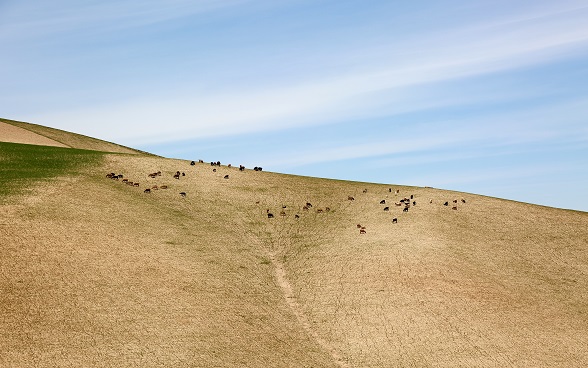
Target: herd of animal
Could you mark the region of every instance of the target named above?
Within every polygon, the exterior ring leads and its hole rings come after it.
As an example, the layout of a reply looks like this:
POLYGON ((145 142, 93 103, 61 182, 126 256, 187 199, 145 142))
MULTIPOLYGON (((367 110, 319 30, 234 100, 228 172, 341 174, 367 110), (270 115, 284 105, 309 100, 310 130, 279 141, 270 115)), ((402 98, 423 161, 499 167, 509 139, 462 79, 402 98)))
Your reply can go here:
MULTIPOLYGON (((414 193, 393 203, 397 207, 401 207, 404 213, 408 212, 411 207, 417 206, 414 193)), ((133 187, 140 187, 140 182, 131 181, 122 174, 111 173, 106 174, 106 178, 119 181, 133 187)), ((142 191, 147 194, 151 193, 156 190, 164 190, 169 188, 168 185, 150 185, 142 191)), ((381 199, 378 204, 385 206, 381 209, 386 212, 391 212, 390 207, 385 199, 381 199)), ((309 202, 301 206, 302 213, 312 211, 313 205, 309 202)), ((332 212, 330 207, 316 208, 315 212, 319 214, 332 212)), ((186 176, 185 172, 176 171, 172 177, 177 180, 186 176)), ((367 227, 357 223, 357 229, 359 229, 359 234, 367 234, 367 227)), ((158 171, 146 175, 150 178, 156 178, 162 176, 162 172, 158 171)), ((287 216, 286 210, 287 206, 283 205, 279 214, 282 218, 287 216)), ((221 165, 220 161, 216 161, 209 164, 214 167, 212 172, 216 172, 216 167, 221 165)), ((275 218, 274 214, 267 208, 266 213, 268 219, 275 218)), ((458 200, 454 198, 453 203, 452 210, 458 210, 457 206, 458 200)), ((398 218, 394 217, 391 221, 393 225, 398 223, 398 218)), ((181 197, 187 197, 187 192, 178 192, 181 197)), ((348 196, 347 201, 355 201, 355 196, 348 196)), ((400 195, 400 189, 394 189, 395 196, 400 195)), ((295 219, 300 219, 301 213, 296 213, 294 216, 295 219)), ((244 171, 246 166, 240 165, 238 171, 244 171)), ((257 171, 262 171, 262 168, 257 166, 252 170, 257 171)), ((447 201, 442 204, 447 207, 451 204, 447 201)), ((191 160, 190 165, 194 166, 196 162, 191 160)), ((391 193, 394 191, 390 187, 387 192, 391 193)), ((369 191, 365 189, 361 192, 365 194, 369 191)), ((462 204, 466 203, 465 199, 461 199, 462 204)), ((229 179, 228 173, 223 179, 229 179)), ((430 200, 429 203, 432 204, 434 200, 430 200)), ((199 160, 199 163, 203 163, 203 160, 199 160)), ((230 163, 227 167, 233 167, 230 163)), ((256 204, 261 203, 257 200, 256 204)))
MULTIPOLYGON (((402 207, 402 212, 407 213, 411 207, 417 206, 417 203, 415 199, 416 195, 412 194, 409 196, 401 199, 393 203, 397 207, 402 207)), ((385 206, 381 209, 385 212, 390 212, 390 206, 387 205, 386 199, 381 199, 378 204, 385 206)), ((357 229, 359 229, 359 234, 367 234, 367 227, 360 224, 357 224, 357 229)), ((326 213, 331 212, 331 207, 328 207, 323 208, 317 208, 315 213, 326 213)), ((310 202, 306 202, 306 204, 301 207, 303 212, 307 212, 313 207, 310 202)), ((267 208, 266 213, 269 220, 275 218, 274 214, 267 208)), ((280 217, 286 217, 287 215, 285 211, 286 207, 285 204, 280 212, 280 217)), ((391 221, 393 225, 398 223, 398 217, 393 217, 391 221)), ((355 201, 355 196, 348 196, 347 201, 355 201)), ((400 189, 396 189, 393 194, 400 195, 400 189)), ((300 216, 300 213, 296 213, 294 217, 299 220, 300 216)), ((456 205, 451 208, 457 211, 457 205, 456 205)), ((365 194, 369 191, 364 188, 363 193, 365 194)), ((449 200, 443 204, 448 207, 449 200)), ((389 194, 393 191, 391 187, 388 190, 389 194)), ((461 203, 466 203, 465 199, 461 199, 461 203)), ((452 203, 457 204, 457 198, 452 203)), ((433 204, 433 200, 430 200, 429 204, 433 204)))
MULTIPOLYGON (((112 172, 106 174, 106 178, 118 181, 134 187, 140 187, 140 183, 138 182, 131 181, 122 174, 112 172)), ((156 190, 163 189, 167 189, 170 187, 167 185, 150 185, 142 191, 147 194, 151 193, 156 190)), ((182 171, 177 171, 173 174, 173 178, 179 181, 181 177, 185 177, 186 173, 182 171)), ((147 174, 147 177, 152 178, 156 178, 162 176, 162 172, 160 171, 147 174)), ((210 165, 214 167, 212 172, 216 172, 216 166, 221 166, 220 160, 215 162, 210 162, 210 165)), ((244 165, 239 165, 239 171, 243 171, 246 169, 244 165)), ((179 192, 180 197, 185 197, 187 196, 186 192, 179 192)), ((262 168, 257 166, 252 170, 257 171, 262 171, 262 168)), ((195 161, 191 161, 189 165, 193 166, 197 163, 195 161)), ((230 179, 228 174, 223 177, 225 179, 230 179)), ((198 163, 204 163, 204 160, 199 160, 198 163)), ((231 163, 226 166, 230 168, 232 167, 231 163)))

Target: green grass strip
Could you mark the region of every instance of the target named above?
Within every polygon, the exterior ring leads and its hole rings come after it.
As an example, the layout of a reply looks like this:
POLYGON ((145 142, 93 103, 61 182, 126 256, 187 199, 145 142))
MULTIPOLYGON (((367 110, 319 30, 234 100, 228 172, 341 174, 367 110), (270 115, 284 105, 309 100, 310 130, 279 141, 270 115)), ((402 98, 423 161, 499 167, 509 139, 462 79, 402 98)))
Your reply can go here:
POLYGON ((8 196, 22 193, 38 182, 46 181, 59 176, 69 176, 78 174, 85 167, 98 163, 104 154, 103 152, 68 148, 54 147, 12 143, 0 142, 0 203, 5 201, 8 196))

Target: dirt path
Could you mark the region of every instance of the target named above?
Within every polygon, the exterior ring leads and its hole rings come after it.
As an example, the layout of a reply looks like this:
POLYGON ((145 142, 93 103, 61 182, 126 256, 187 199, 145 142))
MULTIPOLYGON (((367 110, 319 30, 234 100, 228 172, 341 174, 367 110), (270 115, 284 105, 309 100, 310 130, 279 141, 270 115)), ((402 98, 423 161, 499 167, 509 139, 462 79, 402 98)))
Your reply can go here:
POLYGON ((282 291, 287 303, 299 322, 307 333, 326 351, 328 351, 331 356, 338 366, 346 368, 349 366, 348 365, 343 358, 329 343, 319 336, 317 332, 312 328, 311 324, 305 316, 292 291, 292 287, 287 278, 284 266, 277 258, 274 254, 270 254, 270 259, 275 270, 276 279, 282 291))

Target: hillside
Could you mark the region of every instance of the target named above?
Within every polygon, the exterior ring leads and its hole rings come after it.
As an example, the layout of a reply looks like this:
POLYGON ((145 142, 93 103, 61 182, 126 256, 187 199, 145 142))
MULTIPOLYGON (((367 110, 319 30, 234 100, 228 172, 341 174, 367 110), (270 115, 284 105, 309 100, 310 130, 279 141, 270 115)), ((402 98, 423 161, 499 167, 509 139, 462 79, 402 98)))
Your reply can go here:
POLYGON ((338 181, 240 169, 139 154, 130 155, 46 147, 0 143, 0 162, 13 179, 19 184, 0 191, 0 271, 0 367, 135 367, 140 366, 191 367, 584 367, 588 362, 588 214, 430 188, 338 181), (412 195, 409 211, 395 204, 412 195), (106 177, 107 173, 123 174, 117 181, 106 177), (48 160, 40 165, 34 159, 41 155, 48 160), (123 183, 122 179, 139 183, 139 187, 123 183), (357 225, 366 227, 362 235, 357 225), (175 172, 186 173, 174 179, 175 172))
POLYGON ((137 154, 142 152, 137 150, 101 140, 57 129, 29 123, 0 118, 0 142, 8 142, 48 146, 65 147, 108 152, 137 154))

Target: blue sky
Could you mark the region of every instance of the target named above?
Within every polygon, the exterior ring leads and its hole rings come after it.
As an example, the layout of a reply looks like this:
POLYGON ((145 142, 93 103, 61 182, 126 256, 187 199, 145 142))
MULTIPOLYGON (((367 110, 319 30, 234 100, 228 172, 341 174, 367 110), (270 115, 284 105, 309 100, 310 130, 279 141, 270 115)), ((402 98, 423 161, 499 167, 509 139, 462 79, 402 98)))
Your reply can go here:
POLYGON ((588 212, 588 3, 584 1, 454 1, 208 0, 30 1, 0 0, 0 116, 89 135, 170 157, 259 166, 269 171, 358 181, 438 187, 588 212))

